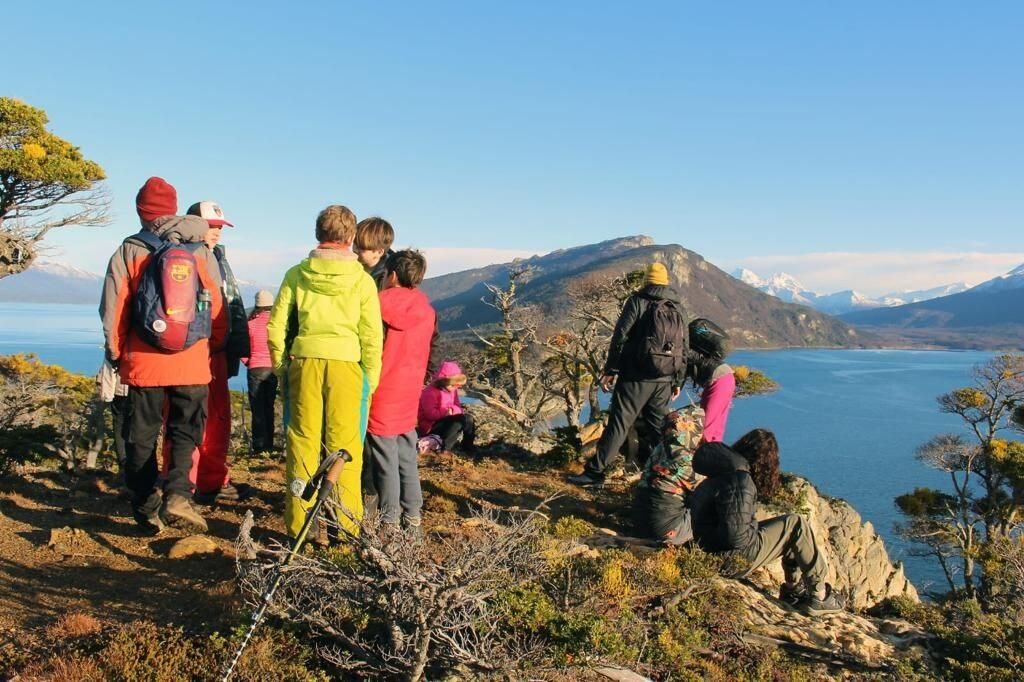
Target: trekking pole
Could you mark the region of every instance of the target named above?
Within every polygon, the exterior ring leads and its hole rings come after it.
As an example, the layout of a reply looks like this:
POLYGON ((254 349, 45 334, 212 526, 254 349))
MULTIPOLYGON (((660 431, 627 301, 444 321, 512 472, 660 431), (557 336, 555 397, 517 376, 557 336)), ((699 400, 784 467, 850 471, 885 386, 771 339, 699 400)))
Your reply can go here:
POLYGON ((326 455, 314 475, 307 483, 301 496, 303 500, 308 502, 316 495, 316 501, 307 514, 306 518, 288 553, 275 568, 268 585, 261 596, 250 626, 244 638, 222 677, 222 682, 228 682, 250 641, 262 620, 281 582, 284 570, 288 566, 304 545, 310 530, 314 527, 322 507, 330 497, 334 487, 345 465, 353 459, 346 450, 340 450, 326 455))

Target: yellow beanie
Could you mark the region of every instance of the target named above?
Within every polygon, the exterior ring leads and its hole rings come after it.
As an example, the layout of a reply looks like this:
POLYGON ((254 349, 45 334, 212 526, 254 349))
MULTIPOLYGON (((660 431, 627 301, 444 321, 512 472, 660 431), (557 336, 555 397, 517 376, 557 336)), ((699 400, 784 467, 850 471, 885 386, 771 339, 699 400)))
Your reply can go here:
POLYGON ((669 285, 669 275, 665 266, 661 263, 651 263, 645 270, 645 284, 652 285, 669 285))

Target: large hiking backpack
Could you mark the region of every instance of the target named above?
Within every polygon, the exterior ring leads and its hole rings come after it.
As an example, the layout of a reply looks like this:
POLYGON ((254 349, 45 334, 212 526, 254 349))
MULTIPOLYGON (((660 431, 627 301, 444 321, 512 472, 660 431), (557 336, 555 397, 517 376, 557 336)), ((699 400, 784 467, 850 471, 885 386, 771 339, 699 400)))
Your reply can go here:
POLYGON ((211 335, 211 294, 200 282, 196 252, 205 246, 203 242, 180 244, 163 240, 151 232, 141 231, 124 241, 144 246, 151 254, 141 274, 140 282, 133 299, 132 322, 137 334, 148 344, 168 352, 180 351, 211 335))
POLYGON ((637 368, 640 374, 649 378, 659 378, 671 376, 685 372, 688 335, 686 323, 680 303, 667 299, 653 299, 645 314, 635 348, 637 368))
POLYGON ((732 351, 732 342, 727 332, 715 323, 705 318, 698 318, 689 323, 689 340, 690 348, 706 356, 718 361, 724 360, 732 351))

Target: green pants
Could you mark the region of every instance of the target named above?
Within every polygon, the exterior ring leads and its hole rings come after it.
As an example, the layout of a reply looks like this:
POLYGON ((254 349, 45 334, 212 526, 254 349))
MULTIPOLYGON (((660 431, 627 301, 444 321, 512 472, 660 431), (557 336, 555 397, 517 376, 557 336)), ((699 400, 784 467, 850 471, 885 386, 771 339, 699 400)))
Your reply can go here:
POLYGON ((753 544, 745 553, 750 564, 749 573, 781 557, 787 581, 793 583, 801 574, 806 584, 813 587, 821 586, 826 580, 828 568, 825 558, 819 550, 814 536, 807 522, 799 514, 788 514, 760 522, 757 536, 753 544))
POLYGON ((303 487, 317 469, 325 451, 347 450, 353 460, 346 464, 334 490, 336 500, 340 506, 338 516, 344 528, 357 533, 363 510, 360 484, 363 450, 369 403, 369 383, 360 363, 313 358, 294 358, 288 368, 287 395, 290 413, 287 427, 285 525, 290 537, 297 535, 313 502, 304 502, 300 496, 303 487))

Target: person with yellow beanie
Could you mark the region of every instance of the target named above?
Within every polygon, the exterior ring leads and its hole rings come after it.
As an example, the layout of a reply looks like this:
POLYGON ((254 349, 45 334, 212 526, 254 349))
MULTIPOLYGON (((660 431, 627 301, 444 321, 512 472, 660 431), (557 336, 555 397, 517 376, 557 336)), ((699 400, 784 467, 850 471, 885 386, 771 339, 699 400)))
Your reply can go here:
POLYGON ((655 262, 646 266, 644 287, 626 301, 612 337, 601 385, 604 391, 614 390, 609 410, 609 420, 598 444, 596 453, 587 461, 583 474, 568 477, 570 482, 583 487, 602 487, 607 472, 626 441, 633 426, 639 420, 642 427, 640 448, 636 458, 641 465, 657 444, 663 421, 669 410, 669 405, 679 394, 685 380, 688 334, 687 318, 678 294, 670 285, 670 272, 663 263, 655 262))

